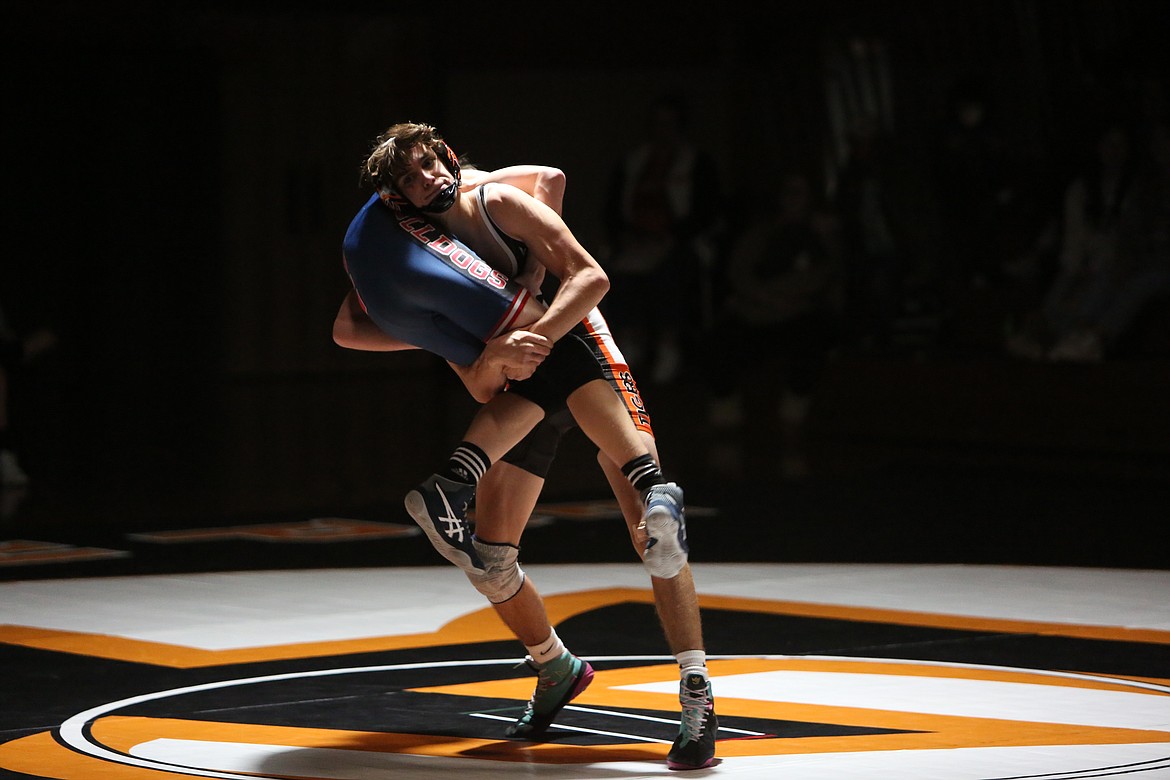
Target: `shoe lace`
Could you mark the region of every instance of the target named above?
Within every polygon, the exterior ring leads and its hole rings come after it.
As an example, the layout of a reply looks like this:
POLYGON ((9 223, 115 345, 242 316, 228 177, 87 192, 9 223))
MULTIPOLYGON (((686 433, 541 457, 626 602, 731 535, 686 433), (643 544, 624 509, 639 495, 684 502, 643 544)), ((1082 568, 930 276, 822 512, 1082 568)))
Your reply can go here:
POLYGON ((699 739, 704 729, 708 713, 709 698, 706 690, 693 690, 684 685, 679 695, 682 708, 680 726, 680 732, 684 742, 699 739))
POLYGON ((526 656, 524 660, 514 668, 519 669, 526 666, 537 676, 537 682, 535 690, 529 702, 529 710, 533 707, 542 694, 564 681, 564 675, 552 672, 538 665, 531 656, 526 656))

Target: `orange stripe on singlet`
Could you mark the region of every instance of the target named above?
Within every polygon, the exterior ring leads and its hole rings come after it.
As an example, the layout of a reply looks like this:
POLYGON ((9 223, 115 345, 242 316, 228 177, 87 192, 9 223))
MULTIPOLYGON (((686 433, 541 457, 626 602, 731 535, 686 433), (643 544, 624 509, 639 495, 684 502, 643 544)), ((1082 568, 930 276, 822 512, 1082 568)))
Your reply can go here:
MULTIPOLYGON (((639 430, 654 437, 650 417, 629 367, 626 363, 619 361, 610 349, 606 338, 593 327, 590 316, 581 321, 587 333, 601 353, 612 375, 611 383, 622 399, 635 426, 639 430)), ((596 316, 601 317, 599 311, 596 316)))

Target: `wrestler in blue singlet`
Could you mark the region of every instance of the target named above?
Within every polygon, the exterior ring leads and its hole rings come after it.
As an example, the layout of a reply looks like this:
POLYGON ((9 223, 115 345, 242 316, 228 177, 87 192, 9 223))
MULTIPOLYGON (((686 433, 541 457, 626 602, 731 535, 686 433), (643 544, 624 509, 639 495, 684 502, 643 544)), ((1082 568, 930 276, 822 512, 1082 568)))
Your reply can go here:
POLYGON ((364 311, 385 333, 463 366, 474 362, 488 340, 510 330, 531 294, 480 259, 476 254, 417 213, 381 202, 380 196, 374 194, 353 219, 343 242, 343 260, 364 311))

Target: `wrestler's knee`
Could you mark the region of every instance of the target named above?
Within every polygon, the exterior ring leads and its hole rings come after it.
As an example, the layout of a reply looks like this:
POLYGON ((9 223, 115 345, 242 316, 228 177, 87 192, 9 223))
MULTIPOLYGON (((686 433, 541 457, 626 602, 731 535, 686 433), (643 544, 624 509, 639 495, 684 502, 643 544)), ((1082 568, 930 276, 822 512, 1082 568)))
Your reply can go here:
POLYGON ((473 537, 473 544, 484 566, 484 570, 472 569, 463 569, 473 586, 493 604, 503 603, 514 597, 524 585, 524 573, 518 563, 519 548, 511 544, 486 542, 473 537))

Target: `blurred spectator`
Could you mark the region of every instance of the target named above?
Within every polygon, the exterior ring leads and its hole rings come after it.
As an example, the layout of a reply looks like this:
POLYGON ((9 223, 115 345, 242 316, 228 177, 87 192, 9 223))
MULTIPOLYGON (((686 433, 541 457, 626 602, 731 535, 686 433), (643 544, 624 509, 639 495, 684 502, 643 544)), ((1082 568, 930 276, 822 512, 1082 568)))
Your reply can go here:
POLYGON ((890 346, 896 321, 902 309, 905 276, 909 267, 907 225, 909 218, 904 208, 906 172, 899 169, 886 137, 872 119, 864 118, 857 121, 849 134, 848 154, 837 179, 834 206, 841 220, 847 337, 851 344, 865 349, 890 346))
POLYGON ((941 270, 943 293, 948 301, 972 288, 998 287, 1005 260, 1005 247, 1001 240, 1004 211, 1014 198, 1011 166, 1006 146, 990 123, 988 101, 982 87, 974 81, 962 80, 955 87, 949 100, 946 120, 942 128, 934 161, 934 189, 942 234, 941 248, 948 255, 947 266, 941 270))
POLYGON ((10 417, 10 400, 13 381, 19 377, 20 372, 26 361, 53 347, 56 342, 56 336, 49 330, 39 329, 22 338, 10 326, 1 308, 0 311, 0 487, 7 488, 25 486, 29 480, 18 459, 15 435, 10 417))
POLYGON ((630 362, 636 366, 644 358, 651 361, 650 379, 658 383, 672 380, 682 368, 683 336, 707 325, 711 276, 715 263, 717 235, 722 223, 722 197, 717 166, 711 154, 687 139, 685 105, 680 98, 664 97, 654 103, 644 142, 624 155, 613 172, 606 204, 606 223, 611 247, 603 265, 614 283, 602 306, 630 362))
POLYGON ((1149 160, 1137 171, 1125 208, 1119 216, 1116 254, 1112 267, 1105 270, 1083 305, 1078 322, 1052 348, 1048 357, 1057 360, 1095 360, 1107 357, 1129 331, 1138 317, 1152 301, 1170 292, 1170 127, 1160 125, 1152 129, 1148 141, 1149 160))
POLYGON ((839 242, 835 218, 815 208, 809 178, 796 173, 782 177, 779 186, 760 198, 762 205, 752 220, 732 242, 725 275, 726 295, 717 309, 717 319, 705 357, 707 375, 713 383, 709 421, 716 428, 739 427, 749 416, 751 432, 765 443, 765 453, 779 452, 783 476, 801 477, 806 469, 801 437, 816 383, 841 334, 840 316, 842 301, 839 242))
POLYGON ((1143 204, 1139 207, 1134 204, 1137 176, 1131 131, 1121 122, 1110 122, 1096 137, 1094 160, 1066 187, 1064 197, 1059 268, 1039 307, 1027 317, 1020 330, 1009 337, 1007 347, 1012 355, 1033 359, 1074 360, 1101 360, 1109 343, 1117 339, 1133 319, 1144 298, 1136 287, 1151 284, 1158 261, 1157 252, 1137 247, 1152 240, 1145 233, 1156 232, 1157 195, 1160 165, 1155 162, 1160 153, 1155 142, 1140 178, 1143 204))

